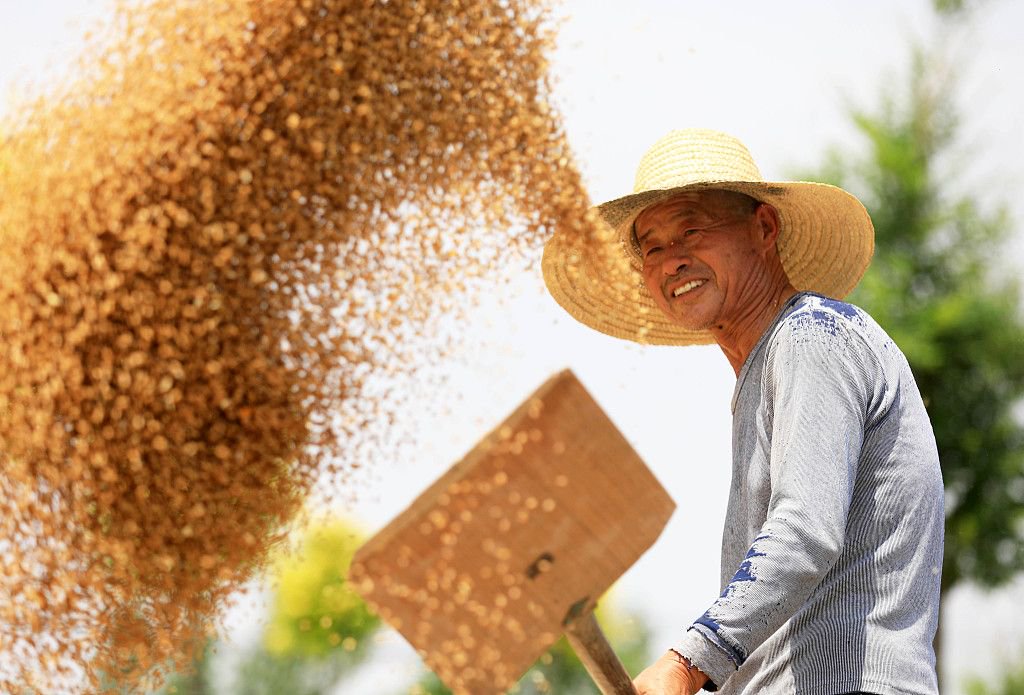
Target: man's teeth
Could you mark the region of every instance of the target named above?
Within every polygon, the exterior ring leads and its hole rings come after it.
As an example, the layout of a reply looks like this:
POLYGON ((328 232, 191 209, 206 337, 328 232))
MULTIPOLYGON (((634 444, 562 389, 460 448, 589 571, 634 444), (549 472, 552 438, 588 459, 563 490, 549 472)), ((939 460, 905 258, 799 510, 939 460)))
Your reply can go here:
POLYGON ((677 288, 673 292, 673 296, 677 297, 702 285, 707 281, 703 280, 693 280, 677 288))

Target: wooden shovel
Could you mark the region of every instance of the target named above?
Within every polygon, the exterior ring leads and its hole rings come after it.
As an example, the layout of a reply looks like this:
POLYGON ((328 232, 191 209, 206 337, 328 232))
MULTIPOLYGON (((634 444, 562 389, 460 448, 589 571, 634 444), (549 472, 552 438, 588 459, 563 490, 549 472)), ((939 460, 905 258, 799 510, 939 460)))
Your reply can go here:
POLYGON ((349 575, 354 587, 378 613, 407 639, 448 687, 459 695, 504 694, 563 632, 604 695, 635 694, 630 678, 604 638, 592 613, 598 599, 657 538, 674 510, 674 503, 615 427, 569 370, 550 379, 498 427, 364 546, 354 558, 349 575))

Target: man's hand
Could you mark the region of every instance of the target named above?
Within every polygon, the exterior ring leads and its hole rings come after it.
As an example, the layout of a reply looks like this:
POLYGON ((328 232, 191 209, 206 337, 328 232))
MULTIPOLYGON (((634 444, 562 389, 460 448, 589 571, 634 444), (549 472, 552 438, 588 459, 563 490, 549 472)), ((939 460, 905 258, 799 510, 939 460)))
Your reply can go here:
POLYGON ((634 681, 634 685, 640 695, 693 695, 699 691, 708 679, 706 675, 677 653, 670 650, 637 676, 634 681))

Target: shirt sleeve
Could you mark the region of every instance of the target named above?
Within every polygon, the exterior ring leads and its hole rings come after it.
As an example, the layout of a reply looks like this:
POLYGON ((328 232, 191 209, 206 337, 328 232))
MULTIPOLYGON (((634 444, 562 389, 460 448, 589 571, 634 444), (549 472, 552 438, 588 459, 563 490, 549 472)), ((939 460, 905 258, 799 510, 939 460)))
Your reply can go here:
POLYGON ((762 392, 764 416, 756 425, 770 430, 770 498, 766 520, 724 592, 673 647, 710 677, 709 691, 723 684, 743 663, 748 655, 798 611, 837 560, 844 545, 846 523, 862 446, 873 378, 877 378, 878 367, 860 336, 851 333, 841 317, 815 312, 790 317, 771 340, 765 360, 762 392))

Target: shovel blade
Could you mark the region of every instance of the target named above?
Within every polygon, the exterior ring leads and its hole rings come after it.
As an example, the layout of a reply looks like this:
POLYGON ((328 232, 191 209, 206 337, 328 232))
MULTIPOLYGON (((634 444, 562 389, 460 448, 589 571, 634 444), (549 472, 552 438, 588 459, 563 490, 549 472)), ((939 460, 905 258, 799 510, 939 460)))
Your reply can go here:
POLYGON ((450 689, 459 694, 483 695, 506 692, 575 619, 591 610, 598 599, 658 538, 675 505, 647 467, 571 372, 564 371, 551 378, 490 434, 363 547, 354 557, 350 575, 354 586, 378 614, 406 638, 450 689))

